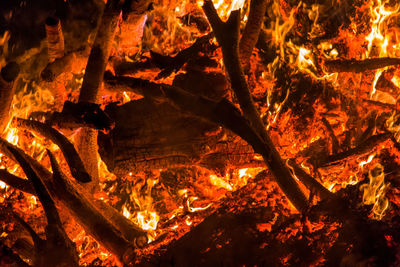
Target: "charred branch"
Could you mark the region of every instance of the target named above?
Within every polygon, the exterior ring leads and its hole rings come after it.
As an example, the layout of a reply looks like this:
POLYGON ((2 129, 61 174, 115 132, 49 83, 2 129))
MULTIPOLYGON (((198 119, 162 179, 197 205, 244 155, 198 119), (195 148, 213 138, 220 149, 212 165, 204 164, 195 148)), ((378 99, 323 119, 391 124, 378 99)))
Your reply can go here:
POLYGON ((91 181, 91 177, 87 172, 81 159, 74 146, 66 137, 56 130, 48 125, 37 121, 21 119, 16 119, 16 123, 19 127, 31 130, 51 140, 58 145, 62 152, 67 162, 71 172, 72 176, 79 182, 86 183, 91 181))
POLYGON ((54 17, 48 17, 45 22, 45 26, 47 38, 48 48, 48 52, 49 62, 53 62, 55 60, 64 56, 64 38, 62 30, 60 21, 58 18, 54 17))
POLYGON ((332 127, 328 121, 324 116, 322 119, 322 121, 324 125, 327 130, 332 142, 332 152, 335 153, 338 151, 339 147, 339 142, 332 128, 332 127))
MULTIPOLYGON (((218 42, 222 48, 224 63, 230 78, 232 88, 239 102, 242 111, 245 117, 249 122, 251 126, 262 139, 264 148, 262 155, 280 187, 294 205, 300 211, 305 211, 308 201, 299 188, 293 177, 274 146, 268 134, 257 110, 255 106, 246 81, 239 58, 239 39, 240 11, 233 11, 226 22, 222 22, 217 13, 212 1, 206 0, 203 5, 203 9, 212 27, 218 42)), ((256 151, 257 149, 253 146, 256 151)))
POLYGON ((20 256, 14 253, 12 249, 7 246, 1 241, 0 242, 0 265, 5 266, 12 266, 25 267, 29 267, 30 265, 28 264, 20 258, 20 256))
POLYGON ((58 191, 59 197, 63 199, 63 203, 69 207, 72 212, 74 212, 76 217, 83 221, 85 226, 89 226, 92 230, 92 234, 94 234, 94 238, 101 243, 120 259, 122 263, 127 263, 131 261, 135 255, 134 248, 121 234, 98 210, 93 207, 89 201, 83 194, 79 193, 61 171, 57 161, 50 151, 48 151, 53 171, 54 185, 62 189, 58 191))
POLYGON ((360 60, 329 60, 324 63, 328 71, 333 72, 353 72, 358 73, 363 72, 369 70, 373 70, 383 68, 389 66, 393 66, 400 65, 400 58, 393 58, 386 57, 382 58, 375 58, 360 60))
POLYGON ((21 178, 8 172, 8 171, 4 169, 0 169, 0 180, 12 187, 21 191, 31 194, 36 194, 32 185, 30 181, 26 179, 21 178))
POLYGON ((328 156, 324 159, 319 162, 317 162, 317 167, 324 167, 345 159, 349 157, 360 155, 368 152, 372 150, 374 147, 390 138, 391 134, 392 133, 384 133, 380 134, 374 135, 368 138, 357 146, 351 149, 335 154, 330 155, 328 156))
POLYGON ((263 22, 267 6, 269 1, 267 0, 251 0, 250 3, 250 8, 248 20, 247 22, 239 44, 239 51, 241 63, 244 68, 247 68, 253 50, 257 42, 263 22))

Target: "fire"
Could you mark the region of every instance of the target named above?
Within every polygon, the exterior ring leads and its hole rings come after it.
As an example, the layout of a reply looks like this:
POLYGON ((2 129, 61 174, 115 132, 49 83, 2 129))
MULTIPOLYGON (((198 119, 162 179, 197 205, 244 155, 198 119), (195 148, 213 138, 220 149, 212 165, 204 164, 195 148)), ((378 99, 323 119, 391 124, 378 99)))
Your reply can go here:
POLYGON ((383 165, 377 164, 368 173, 369 180, 369 184, 366 184, 360 187, 360 190, 363 190, 363 201, 365 205, 373 205, 372 211, 376 219, 380 220, 384 216, 387 209, 389 205, 389 202, 385 195, 390 185, 385 184, 384 178, 385 178, 383 165))

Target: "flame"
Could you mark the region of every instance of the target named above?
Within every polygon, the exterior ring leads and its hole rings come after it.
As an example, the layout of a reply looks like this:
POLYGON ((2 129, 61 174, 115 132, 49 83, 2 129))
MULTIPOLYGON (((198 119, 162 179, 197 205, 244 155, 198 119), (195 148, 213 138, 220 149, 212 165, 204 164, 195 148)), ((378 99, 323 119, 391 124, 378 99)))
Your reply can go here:
POLYGON ((389 202, 385 195, 388 188, 390 184, 385 184, 384 178, 385 178, 383 165, 377 163, 374 168, 370 170, 368 174, 369 180, 369 184, 362 185, 360 188, 361 191, 363 191, 363 203, 366 205, 373 205, 372 211, 375 219, 381 220, 384 215, 389 205, 389 202))
POLYGON ((136 218, 140 227, 144 230, 152 230, 152 231, 156 230, 159 217, 156 212, 152 211, 154 212, 149 211, 145 210, 147 211, 139 212, 138 211, 137 216, 136 218))

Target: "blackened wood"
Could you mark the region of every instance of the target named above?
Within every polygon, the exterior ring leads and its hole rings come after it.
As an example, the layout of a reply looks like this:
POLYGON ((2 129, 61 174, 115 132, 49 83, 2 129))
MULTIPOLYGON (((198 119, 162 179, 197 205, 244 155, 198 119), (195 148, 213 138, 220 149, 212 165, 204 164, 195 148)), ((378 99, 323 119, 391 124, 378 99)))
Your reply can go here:
POLYGON ((32 194, 36 194, 32 185, 30 181, 14 175, 10 173, 6 170, 4 169, 0 169, 0 180, 12 187, 21 191, 26 192, 32 194))
POLYGON ((357 60, 353 59, 349 60, 327 60, 325 63, 327 70, 331 72, 352 72, 357 73, 386 67, 391 66, 400 65, 400 58, 393 58, 385 57, 383 58, 373 58, 361 60, 357 60))

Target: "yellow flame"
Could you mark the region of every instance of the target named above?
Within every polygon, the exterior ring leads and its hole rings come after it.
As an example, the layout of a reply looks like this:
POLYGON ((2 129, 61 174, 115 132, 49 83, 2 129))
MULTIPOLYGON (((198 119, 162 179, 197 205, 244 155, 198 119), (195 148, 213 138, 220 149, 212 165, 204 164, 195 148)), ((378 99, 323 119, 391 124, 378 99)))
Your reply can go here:
POLYGON ((144 230, 152 230, 152 231, 156 230, 159 217, 156 212, 152 212, 145 210, 147 211, 142 211, 137 213, 137 220, 140 227, 144 230))
POLYGON ((388 188, 390 184, 385 184, 384 177, 384 169, 382 165, 378 163, 374 168, 370 170, 368 174, 369 180, 369 184, 362 185, 359 189, 363 191, 363 203, 366 205, 373 205, 372 211, 375 219, 381 220, 384 215, 389 205, 389 202, 385 195, 388 188))

